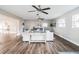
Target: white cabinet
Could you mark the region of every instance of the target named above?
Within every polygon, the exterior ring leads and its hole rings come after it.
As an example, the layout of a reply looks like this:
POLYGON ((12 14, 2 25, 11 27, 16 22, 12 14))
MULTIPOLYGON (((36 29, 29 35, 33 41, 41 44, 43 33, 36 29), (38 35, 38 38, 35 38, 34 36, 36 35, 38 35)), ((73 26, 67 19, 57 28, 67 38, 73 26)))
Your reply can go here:
POLYGON ((22 32, 23 40, 23 41, 36 42, 44 42, 49 41, 53 41, 54 38, 53 33, 53 32, 46 31, 45 33, 25 33, 27 32, 23 33, 22 32))
POLYGON ((46 35, 45 34, 47 33, 31 33, 31 37, 30 42, 46 42, 46 35))
POLYGON ((45 37, 45 33, 31 33, 31 40, 45 40, 46 38, 45 37))

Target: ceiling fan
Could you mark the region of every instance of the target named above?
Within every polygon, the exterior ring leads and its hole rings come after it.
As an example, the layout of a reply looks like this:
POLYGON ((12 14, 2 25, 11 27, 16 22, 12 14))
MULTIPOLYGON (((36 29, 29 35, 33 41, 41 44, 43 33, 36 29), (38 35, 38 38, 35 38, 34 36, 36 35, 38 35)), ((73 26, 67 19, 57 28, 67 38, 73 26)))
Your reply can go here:
POLYGON ((45 8, 42 9, 40 5, 37 6, 33 5, 31 6, 37 10, 29 11, 27 12, 34 12, 38 11, 44 13, 44 14, 48 14, 48 13, 44 11, 46 10, 50 10, 50 8, 49 7, 45 8))

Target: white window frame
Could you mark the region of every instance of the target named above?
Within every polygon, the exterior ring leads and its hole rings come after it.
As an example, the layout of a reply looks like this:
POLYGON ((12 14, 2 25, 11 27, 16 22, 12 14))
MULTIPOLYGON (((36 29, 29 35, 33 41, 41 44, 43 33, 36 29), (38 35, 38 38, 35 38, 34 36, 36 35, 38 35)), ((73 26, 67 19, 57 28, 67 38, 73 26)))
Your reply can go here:
POLYGON ((75 14, 77 15, 73 15, 72 18, 72 28, 79 28, 79 14, 75 14))

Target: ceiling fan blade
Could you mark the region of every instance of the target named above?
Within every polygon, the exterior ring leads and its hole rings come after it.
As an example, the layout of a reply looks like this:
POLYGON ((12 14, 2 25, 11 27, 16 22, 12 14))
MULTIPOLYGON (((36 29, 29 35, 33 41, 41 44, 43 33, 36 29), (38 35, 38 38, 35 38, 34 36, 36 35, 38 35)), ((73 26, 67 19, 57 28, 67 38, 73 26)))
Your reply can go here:
POLYGON ((42 13, 49 14, 47 12, 41 11, 42 13))
POLYGON ((39 4, 38 7, 40 8, 38 8, 34 5, 31 6, 34 7, 36 10, 41 12, 45 14, 49 14, 48 13, 43 11, 43 10, 47 10, 51 8, 47 8, 41 9, 39 4))
POLYGON ((35 11, 27 11, 30 12, 37 12, 35 11))
POLYGON ((43 8, 45 9, 40 9, 43 10, 49 10, 51 8, 43 8))
POLYGON ((39 10, 36 6, 32 5, 32 7, 33 7, 37 10, 39 10))

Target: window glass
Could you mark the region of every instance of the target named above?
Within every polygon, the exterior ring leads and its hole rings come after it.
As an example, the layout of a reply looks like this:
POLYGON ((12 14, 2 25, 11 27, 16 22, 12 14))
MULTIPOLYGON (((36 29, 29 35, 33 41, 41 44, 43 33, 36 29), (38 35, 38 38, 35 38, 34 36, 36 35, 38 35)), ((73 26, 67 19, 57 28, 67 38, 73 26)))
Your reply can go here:
POLYGON ((72 28, 78 28, 79 26, 79 14, 72 16, 72 28))

